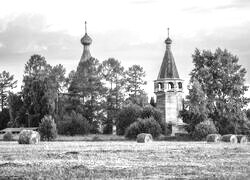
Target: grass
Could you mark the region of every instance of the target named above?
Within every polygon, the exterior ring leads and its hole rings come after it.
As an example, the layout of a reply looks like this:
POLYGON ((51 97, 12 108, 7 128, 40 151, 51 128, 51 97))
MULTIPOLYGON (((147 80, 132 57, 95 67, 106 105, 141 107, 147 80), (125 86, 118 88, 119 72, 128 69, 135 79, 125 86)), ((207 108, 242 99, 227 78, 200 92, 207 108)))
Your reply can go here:
POLYGON ((8 178, 13 179, 77 179, 244 179, 250 179, 250 144, 244 145, 239 144, 219 143, 216 144, 203 142, 173 142, 161 141, 145 144, 137 143, 133 141, 105 141, 91 142, 87 141, 61 142, 42 142, 36 145, 19 145, 16 141, 8 142, 0 141, 0 179, 8 178))

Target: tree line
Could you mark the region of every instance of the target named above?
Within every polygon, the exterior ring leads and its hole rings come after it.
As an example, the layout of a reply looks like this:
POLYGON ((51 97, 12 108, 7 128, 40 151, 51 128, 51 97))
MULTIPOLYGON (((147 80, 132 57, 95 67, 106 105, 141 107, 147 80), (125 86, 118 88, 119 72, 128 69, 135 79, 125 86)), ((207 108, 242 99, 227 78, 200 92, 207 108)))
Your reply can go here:
MULTIPOLYGON (((112 133, 113 124, 116 124, 118 134, 123 135, 127 133, 128 136, 134 137, 139 131, 154 130, 160 129, 161 133, 169 134, 171 131, 171 124, 167 124, 161 120, 161 112, 154 108, 158 106, 152 97, 149 105, 146 94, 142 86, 146 84, 145 77, 145 72, 141 66, 137 65, 133 65, 126 70, 117 59, 111 58, 101 62, 94 58, 79 63, 76 71, 71 71, 66 78, 66 69, 61 65, 52 66, 48 64, 44 57, 40 55, 33 55, 25 65, 22 88, 20 92, 11 94, 10 90, 16 86, 16 82, 11 74, 5 71, 0 74, 0 103, 2 111, 0 115, 1 127, 37 126, 45 115, 50 115, 55 119, 59 134, 76 134, 97 133, 102 129, 102 133, 112 133)), ((188 124, 185 128, 192 137, 198 139, 202 139, 208 134, 214 133, 227 134, 246 134, 250 135, 250 109, 247 109, 250 99, 245 97, 245 92, 249 89, 245 84, 246 69, 239 65, 239 58, 226 50, 221 50, 219 47, 214 53, 209 50, 202 50, 196 49, 192 57, 194 66, 190 74, 190 80, 188 88, 189 92, 184 101, 184 108, 179 114, 183 121, 188 124)), ((155 131, 154 134, 161 134, 155 131)))
POLYGON ((86 61, 79 63, 76 71, 71 71, 66 78, 66 70, 61 64, 54 66, 49 65, 43 56, 35 54, 31 56, 25 65, 24 69, 23 81, 21 91, 13 94, 10 90, 14 88, 17 82, 9 72, 3 71, 0 75, 0 95, 2 112, 6 110, 6 117, 9 116, 1 126, 1 128, 7 127, 34 127, 38 126, 42 118, 46 115, 52 115, 58 123, 66 121, 70 119, 79 119, 84 118, 89 126, 91 132, 98 132, 100 126, 104 127, 104 131, 111 132, 115 117, 117 113, 125 102, 142 103, 147 101, 146 94, 142 86, 146 84, 145 77, 145 72, 141 66, 137 65, 133 65, 126 70, 119 61, 113 58, 109 58, 101 63, 96 58, 91 58, 86 61))

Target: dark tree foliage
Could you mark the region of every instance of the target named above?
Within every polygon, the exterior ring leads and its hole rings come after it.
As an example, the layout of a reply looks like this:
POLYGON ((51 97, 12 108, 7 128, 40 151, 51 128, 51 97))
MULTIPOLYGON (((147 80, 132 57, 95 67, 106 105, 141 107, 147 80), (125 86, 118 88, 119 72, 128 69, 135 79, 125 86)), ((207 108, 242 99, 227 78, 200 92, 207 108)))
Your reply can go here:
MULTIPOLYGON (((11 93, 10 93, 8 98, 9 110, 10 118, 10 122, 8 124, 9 127, 19 127, 20 125, 19 123, 18 125, 18 120, 17 118, 21 116, 21 108, 23 107, 22 94, 20 93, 15 93, 17 94, 11 93)), ((25 118, 23 117, 22 117, 23 119, 25 118)))
POLYGON ((146 119, 152 117, 158 122, 161 128, 161 132, 166 135, 167 134, 169 134, 168 126, 166 122, 162 119, 162 113, 156 108, 150 105, 146 105, 148 106, 143 107, 142 112, 140 117, 143 119, 146 119))
POLYGON ((245 68, 243 68, 238 63, 239 59, 226 50, 217 49, 214 53, 206 50, 201 51, 196 48, 193 58, 194 68, 191 73, 189 95, 187 99, 186 107, 184 111, 180 113, 184 121, 189 124, 191 128, 189 131, 193 131, 196 124, 200 123, 208 118, 211 118, 221 134, 226 134, 231 133, 235 134, 240 133, 245 133, 245 125, 249 123, 243 110, 249 101, 244 95, 248 88, 244 85, 246 72, 245 68))
POLYGON ((104 133, 108 134, 112 133, 113 124, 115 123, 116 116, 118 111, 121 107, 122 103, 124 102, 124 98, 125 94, 124 92, 125 78, 124 67, 122 67, 120 62, 117 60, 113 58, 109 58, 108 60, 103 61, 100 67, 101 77, 105 80, 105 84, 109 85, 108 90, 106 95, 105 95, 107 100, 106 101, 107 118, 103 121, 104 129, 104 133))
POLYGON ((90 132, 94 133, 98 132, 98 128, 100 123, 100 120, 103 119, 104 113, 102 107, 105 106, 105 102, 104 95, 107 91, 107 90, 104 86, 103 82, 101 80, 101 76, 100 71, 101 71, 99 62, 97 59, 91 58, 83 62, 80 62, 77 68, 77 70, 72 80, 69 90, 70 93, 75 95, 76 98, 77 96, 80 100, 79 102, 75 104, 74 111, 82 113, 82 114, 89 122, 92 128, 90 132))
POLYGON ((39 123, 39 131, 41 138, 41 140, 45 141, 49 141, 54 140, 57 136, 57 130, 56 125, 53 118, 51 117, 53 116, 47 115, 42 118, 41 123, 39 123))
POLYGON ((9 110, 10 109, 4 108, 0 113, 0 130, 3 129, 7 128, 8 122, 10 121, 9 110))
POLYGON ((122 108, 118 114, 117 119, 116 126, 117 130, 117 134, 120 135, 124 135, 125 131, 128 126, 134 122, 141 116, 142 108, 139 106, 135 104, 130 104, 122 108))
POLYGON ((69 135, 73 136, 77 134, 79 134, 84 135, 89 133, 91 128, 88 122, 88 120, 79 113, 74 112, 76 111, 72 111, 69 113, 65 113, 62 120, 58 122, 58 133, 61 134, 69 135))
POLYGON ((32 126, 38 126, 42 118, 46 115, 54 115, 56 110, 58 106, 58 93, 62 86, 64 80, 64 76, 65 70, 62 65, 58 65, 54 67, 50 66, 46 61, 45 58, 39 55, 33 55, 25 65, 25 69, 24 74, 22 90, 23 106, 20 111, 20 115, 17 119, 22 122, 26 122, 25 125, 32 126), (22 118, 25 117, 25 119, 22 118))
POLYGON ((139 118, 138 120, 131 124, 130 125, 126 130, 125 135, 126 138, 130 139, 134 139, 136 138, 138 134, 143 133, 147 133, 151 134, 154 138, 159 136, 161 133, 161 128, 158 122, 152 117, 143 119, 139 118))

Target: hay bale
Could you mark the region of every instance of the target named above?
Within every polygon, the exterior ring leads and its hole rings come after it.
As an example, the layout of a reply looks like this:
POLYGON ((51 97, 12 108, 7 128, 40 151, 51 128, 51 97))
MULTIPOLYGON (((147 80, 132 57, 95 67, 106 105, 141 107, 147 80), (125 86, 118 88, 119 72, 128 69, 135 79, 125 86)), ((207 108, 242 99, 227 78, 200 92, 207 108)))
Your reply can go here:
POLYGON ((153 140, 152 135, 150 134, 145 133, 141 133, 137 135, 136 141, 139 143, 146 143, 154 141, 153 140))
POLYGON ((40 136, 38 132, 30 130, 22 130, 19 135, 18 143, 21 144, 37 144, 40 140, 40 136))
POLYGON ((236 143, 238 142, 236 135, 230 134, 226 134, 228 135, 224 135, 221 137, 221 141, 225 142, 236 143))
POLYGON ((238 143, 243 144, 247 144, 248 143, 248 139, 247 136, 243 135, 236 135, 238 142, 238 143))
POLYGON ((206 141, 209 142, 219 142, 221 138, 221 135, 219 134, 209 134, 208 136, 207 134, 206 141))

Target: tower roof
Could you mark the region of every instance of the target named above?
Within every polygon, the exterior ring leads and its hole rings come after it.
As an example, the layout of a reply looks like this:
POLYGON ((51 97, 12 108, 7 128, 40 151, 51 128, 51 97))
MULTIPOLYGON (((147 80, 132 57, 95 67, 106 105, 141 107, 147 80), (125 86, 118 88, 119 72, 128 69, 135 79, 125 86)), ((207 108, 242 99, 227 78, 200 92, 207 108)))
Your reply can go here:
POLYGON ((87 23, 85 20, 85 34, 81 39, 81 43, 84 45, 90 45, 92 43, 92 39, 90 37, 87 33, 87 23))
POLYGON ((169 27, 168 29, 168 37, 165 41, 166 45, 166 49, 165 53, 161 66, 159 74, 157 79, 162 79, 169 78, 178 79, 179 77, 178 71, 175 63, 173 55, 171 49, 172 40, 169 37, 169 27))

